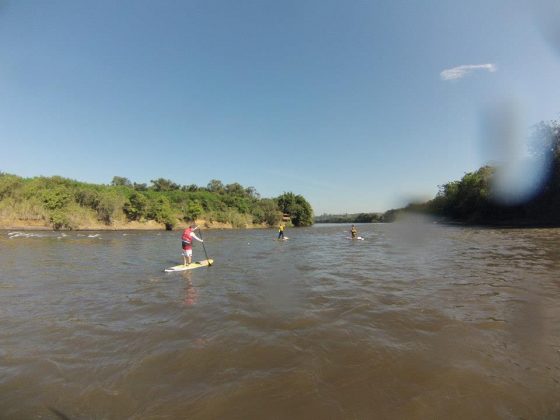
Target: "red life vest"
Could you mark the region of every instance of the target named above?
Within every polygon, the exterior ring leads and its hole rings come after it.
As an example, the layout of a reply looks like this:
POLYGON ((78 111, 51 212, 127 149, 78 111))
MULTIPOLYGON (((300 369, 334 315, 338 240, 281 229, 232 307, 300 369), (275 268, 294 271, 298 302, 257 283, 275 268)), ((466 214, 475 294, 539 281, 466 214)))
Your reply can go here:
POLYGON ((182 235, 182 242, 186 242, 188 245, 192 244, 192 235, 191 237, 192 229, 190 228, 186 228, 188 229, 185 229, 182 235))

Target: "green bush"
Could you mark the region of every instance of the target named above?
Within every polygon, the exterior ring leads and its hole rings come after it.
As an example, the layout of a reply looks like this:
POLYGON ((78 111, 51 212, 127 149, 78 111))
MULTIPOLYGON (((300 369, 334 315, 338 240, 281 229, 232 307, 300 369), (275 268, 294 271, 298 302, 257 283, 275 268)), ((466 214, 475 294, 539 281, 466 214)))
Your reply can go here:
POLYGON ((128 199, 123 206, 123 210, 126 215, 127 219, 131 221, 138 221, 145 217, 147 213, 148 205, 148 199, 141 193, 134 191, 130 195, 128 199))
POLYGON ((155 220, 156 222, 165 224, 167 230, 172 230, 176 223, 176 219, 174 216, 169 199, 164 196, 159 196, 154 199, 150 200, 148 206, 147 215, 148 219, 155 220))
POLYGON ((59 186, 54 188, 43 191, 42 195, 42 199, 43 205, 45 209, 50 211, 59 210, 63 208, 68 204, 69 204, 72 198, 72 194, 63 186, 59 186))
POLYGON ((94 212, 99 220, 107 224, 112 224, 116 220, 126 220, 130 221, 151 220, 165 224, 167 229, 173 228, 179 218, 193 220, 203 217, 210 221, 217 221, 239 227, 243 227, 253 223, 274 225, 282 218, 282 212, 290 213, 294 226, 305 226, 312 223, 312 208, 302 196, 287 193, 277 199, 262 199, 253 187, 244 188, 240 183, 225 184, 218 180, 212 180, 206 188, 193 185, 181 186, 168 179, 160 178, 151 181, 153 185, 138 184, 123 177, 114 177, 110 185, 89 184, 57 176, 47 177, 22 178, 14 175, 0 173, 0 199, 4 217, 12 217, 37 218, 47 220, 57 229, 72 228, 73 223, 78 224, 80 219, 87 218, 94 212))
POLYGON ((300 195, 295 195, 290 192, 283 194, 277 198, 278 206, 282 212, 290 215, 291 222, 295 226, 309 226, 313 224, 313 211, 309 203, 300 195))
POLYGON ((183 217, 185 221, 196 221, 197 218, 203 213, 203 209, 201 204, 197 201, 195 200, 190 202, 189 202, 186 207, 183 217))
POLYGON ((71 223, 67 213, 62 209, 55 209, 49 212, 49 220, 54 230, 67 229, 72 229, 73 227, 71 223))
POLYGON ((123 214, 123 210, 125 201, 125 197, 113 190, 108 190, 100 193, 99 197, 99 201, 96 209, 99 220, 100 220, 109 226, 119 215, 123 214))
POLYGON ((4 173, 0 173, 0 201, 6 197, 14 196, 17 192, 23 185, 23 181, 20 177, 13 175, 4 173))

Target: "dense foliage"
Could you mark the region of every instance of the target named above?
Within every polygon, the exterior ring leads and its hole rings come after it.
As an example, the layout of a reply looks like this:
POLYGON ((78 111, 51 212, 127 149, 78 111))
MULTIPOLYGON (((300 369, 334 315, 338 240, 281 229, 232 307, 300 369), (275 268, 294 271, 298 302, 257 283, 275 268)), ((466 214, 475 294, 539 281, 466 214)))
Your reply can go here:
POLYGON ((313 213, 310 205, 302 196, 287 192, 276 198, 261 198, 253 187, 245 188, 237 183, 224 185, 221 181, 211 180, 206 187, 199 187, 194 184, 183 186, 163 178, 152 180, 150 185, 134 183, 123 177, 115 176, 110 185, 89 184, 57 176, 26 178, 0 172, 0 220, 46 221, 55 229, 75 229, 92 221, 111 225, 136 221, 140 222, 152 220, 171 230, 177 223, 203 219, 211 223, 216 222, 230 224, 235 227, 245 227, 251 225, 276 225, 286 213, 295 227, 312 224, 313 213))
POLYGON ((318 216, 314 218, 315 223, 373 223, 382 221, 382 215, 378 213, 356 213, 354 214, 325 214, 318 216))
POLYGON ((548 169, 545 174, 545 179, 529 199, 512 204, 497 200, 494 188, 497 169, 489 166, 482 167, 476 172, 468 173, 459 181, 454 181, 441 186, 438 194, 431 202, 427 203, 428 210, 433 214, 455 220, 471 223, 495 223, 533 225, 560 225, 560 124, 557 120, 546 123, 542 122, 534 127, 532 138, 532 160, 547 164, 548 169))
POLYGON ((415 213, 426 214, 430 214, 429 203, 409 203, 406 207, 397 209, 392 209, 385 212, 381 217, 381 221, 385 223, 391 223, 396 221, 401 216, 404 214, 415 213))
POLYGON ((313 212, 309 203, 300 195, 295 195, 290 192, 280 195, 277 200, 278 206, 283 213, 289 215, 292 223, 295 226, 309 226, 313 224, 313 212))

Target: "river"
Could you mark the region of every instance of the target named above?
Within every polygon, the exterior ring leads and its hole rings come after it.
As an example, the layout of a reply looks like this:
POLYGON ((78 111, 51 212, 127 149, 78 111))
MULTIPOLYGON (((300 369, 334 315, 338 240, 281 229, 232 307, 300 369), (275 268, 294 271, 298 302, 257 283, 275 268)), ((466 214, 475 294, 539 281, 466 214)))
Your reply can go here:
MULTIPOLYGON (((19 419, 181 419, 427 419, 442 418, 465 419, 494 418, 555 419, 560 418, 560 229, 485 229, 412 222, 357 225, 364 241, 347 240, 349 225, 322 225, 285 231, 289 241, 275 242, 276 230, 204 230, 205 248, 215 265, 183 273, 164 273, 162 269, 180 263, 180 232, 0 232, 0 418, 19 419)), ((194 260, 206 258, 201 244, 195 245, 194 260)))

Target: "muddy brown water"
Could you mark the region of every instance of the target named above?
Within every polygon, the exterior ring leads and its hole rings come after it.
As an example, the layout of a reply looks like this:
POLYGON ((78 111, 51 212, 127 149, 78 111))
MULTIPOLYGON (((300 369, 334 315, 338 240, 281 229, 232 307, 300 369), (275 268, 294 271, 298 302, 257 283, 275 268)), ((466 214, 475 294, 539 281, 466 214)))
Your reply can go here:
MULTIPOLYGON (((364 241, 348 241, 348 225, 323 225, 286 231, 289 241, 275 242, 275 230, 204 231, 206 248, 215 265, 185 273, 163 273, 164 268, 179 263, 179 232, 0 232, 0 418, 17 419, 176 419, 248 419, 493 418, 560 419, 560 229, 487 229, 441 226, 429 223, 359 224, 364 241)), ((195 259, 205 258, 200 244, 195 249, 195 259)))

